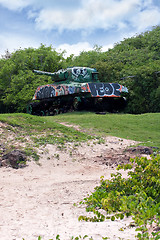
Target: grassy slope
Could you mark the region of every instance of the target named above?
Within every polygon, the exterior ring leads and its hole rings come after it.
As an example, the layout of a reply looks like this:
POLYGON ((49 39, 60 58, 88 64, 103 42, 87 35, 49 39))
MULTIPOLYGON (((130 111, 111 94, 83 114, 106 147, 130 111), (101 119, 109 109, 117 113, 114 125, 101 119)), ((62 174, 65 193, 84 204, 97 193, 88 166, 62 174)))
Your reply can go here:
POLYGON ((81 141, 86 140, 92 138, 86 134, 64 126, 57 123, 54 118, 48 118, 37 116, 35 116, 27 114, 20 113, 18 114, 0 114, 0 121, 8 124, 7 129, 21 135, 28 135, 33 138, 36 142, 38 141, 43 144, 48 143, 64 143, 67 141, 81 141))
POLYGON ((145 145, 159 147, 160 149, 160 113, 153 113, 137 115, 125 114, 115 114, 97 115, 93 113, 87 113, 83 112, 81 113, 76 113, 72 114, 72 113, 68 114, 55 116, 54 119, 60 121, 64 121, 80 125, 81 127, 86 129, 90 129, 91 133, 94 133, 103 136, 107 135, 111 135, 115 136, 144 142, 145 145))
POLYGON ((139 115, 121 114, 116 114, 96 115, 95 113, 83 112, 76 113, 63 114, 55 116, 43 117, 33 116, 26 114, 0 114, 0 121, 6 122, 12 126, 16 126, 20 131, 24 131, 28 134, 37 137, 37 133, 39 134, 46 133, 44 137, 39 138, 39 141, 45 141, 54 143, 61 141, 78 141, 85 140, 89 139, 87 133, 82 133, 70 128, 58 124, 58 122, 66 122, 73 123, 77 125, 81 126, 82 129, 87 129, 89 133, 94 134, 101 136, 111 135, 115 136, 144 142, 145 145, 159 147, 160 149, 160 113, 153 113, 139 115))

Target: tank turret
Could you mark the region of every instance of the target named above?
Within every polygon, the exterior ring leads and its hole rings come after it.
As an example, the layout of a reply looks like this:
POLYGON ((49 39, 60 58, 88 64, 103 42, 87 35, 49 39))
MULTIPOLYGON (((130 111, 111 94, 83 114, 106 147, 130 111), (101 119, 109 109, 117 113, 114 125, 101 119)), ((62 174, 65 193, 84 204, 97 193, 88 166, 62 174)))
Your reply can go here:
POLYGON ((97 70, 93 68, 81 67, 69 67, 71 68, 62 69, 52 73, 53 72, 48 72, 36 70, 33 70, 34 73, 42 75, 46 75, 51 76, 54 82, 72 82, 70 81, 79 82, 83 82, 81 83, 88 82, 93 82, 98 81, 98 74, 97 70))

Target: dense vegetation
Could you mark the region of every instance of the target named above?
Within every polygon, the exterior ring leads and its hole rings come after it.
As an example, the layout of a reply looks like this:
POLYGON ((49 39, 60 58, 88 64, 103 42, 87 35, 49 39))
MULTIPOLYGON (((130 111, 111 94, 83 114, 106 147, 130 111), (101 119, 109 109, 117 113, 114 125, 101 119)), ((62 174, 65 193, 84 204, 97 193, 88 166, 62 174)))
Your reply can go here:
POLYGON ((129 88, 128 101, 128 105, 125 112, 132 113, 159 112, 160 108, 160 45, 159 39, 160 33, 160 26, 158 26, 149 31, 128 39, 126 39, 119 43, 115 44, 114 48, 110 49, 106 52, 101 52, 101 47, 95 46, 92 51, 82 52, 77 56, 72 55, 66 59, 64 57, 64 52, 58 53, 54 48, 41 45, 38 49, 30 48, 24 50, 20 49, 11 54, 8 53, 0 59, 0 113, 9 112, 25 112, 27 103, 31 101, 34 93, 37 86, 52 82, 51 77, 41 76, 36 76, 31 70, 36 69, 54 72, 61 68, 65 68, 68 66, 82 66, 95 67, 99 72, 99 77, 101 81, 108 82, 120 82, 129 88))

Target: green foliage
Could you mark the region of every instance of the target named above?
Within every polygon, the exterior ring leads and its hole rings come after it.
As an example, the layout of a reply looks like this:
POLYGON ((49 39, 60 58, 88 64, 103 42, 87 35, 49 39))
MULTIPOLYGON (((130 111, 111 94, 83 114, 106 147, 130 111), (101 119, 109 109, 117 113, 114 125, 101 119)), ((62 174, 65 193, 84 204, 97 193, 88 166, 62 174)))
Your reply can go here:
POLYGON ((52 83, 51 77, 43 76, 37 77, 31 70, 36 69, 47 71, 56 71, 62 67, 63 54, 58 54, 51 46, 47 47, 42 45, 37 49, 30 48, 22 50, 18 50, 12 54, 9 59, 1 59, 0 62, 1 69, 0 70, 0 112, 25 112, 26 110, 27 103, 32 100, 34 93, 36 89, 39 85, 43 85, 48 83, 52 83))
POLYGON ((142 157, 140 158, 130 159, 130 164, 118 166, 117 170, 123 169, 128 171, 128 178, 123 178, 121 173, 117 172, 116 174, 111 174, 111 180, 104 180, 104 177, 102 177, 100 182, 100 186, 96 187, 94 192, 88 197, 83 200, 80 204, 87 204, 86 211, 91 211, 94 213, 94 217, 80 216, 78 220, 93 221, 103 221, 107 218, 109 218, 113 221, 117 218, 123 219, 125 217, 132 216, 133 219, 137 227, 138 235, 137 234, 138 239, 159 239, 160 231, 153 231, 150 236, 148 232, 148 227, 151 227, 153 223, 158 227, 160 224, 160 155, 156 155, 158 156, 153 156, 149 159, 142 157), (105 213, 103 215, 100 210, 103 209, 105 213))
POLYGON ((39 159, 39 156, 37 152, 31 147, 26 147, 24 150, 25 154, 30 157, 31 157, 36 161, 40 160, 39 159))

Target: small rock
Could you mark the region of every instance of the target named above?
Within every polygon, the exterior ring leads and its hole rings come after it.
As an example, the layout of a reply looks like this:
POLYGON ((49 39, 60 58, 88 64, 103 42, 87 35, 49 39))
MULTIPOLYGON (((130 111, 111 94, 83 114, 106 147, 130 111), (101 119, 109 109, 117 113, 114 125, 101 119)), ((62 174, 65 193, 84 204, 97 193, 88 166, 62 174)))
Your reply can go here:
POLYGON ((139 154, 145 154, 149 155, 153 154, 153 149, 150 147, 142 146, 138 146, 136 147, 132 147, 126 150, 127 152, 139 154))
POLYGON ((23 151, 18 150, 14 150, 8 153, 3 155, 0 160, 0 166, 9 166, 13 168, 17 169, 21 167, 24 167, 26 163, 27 158, 23 151))

